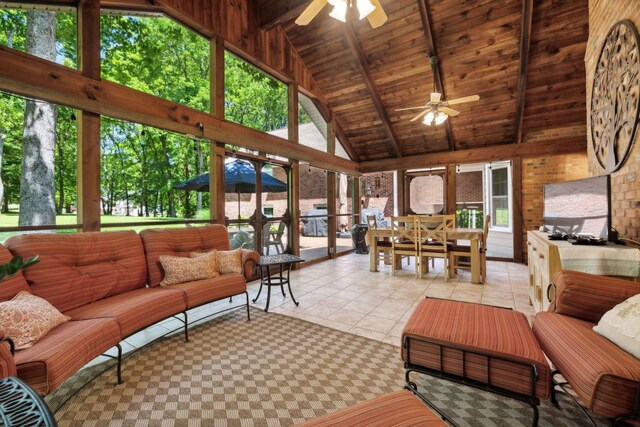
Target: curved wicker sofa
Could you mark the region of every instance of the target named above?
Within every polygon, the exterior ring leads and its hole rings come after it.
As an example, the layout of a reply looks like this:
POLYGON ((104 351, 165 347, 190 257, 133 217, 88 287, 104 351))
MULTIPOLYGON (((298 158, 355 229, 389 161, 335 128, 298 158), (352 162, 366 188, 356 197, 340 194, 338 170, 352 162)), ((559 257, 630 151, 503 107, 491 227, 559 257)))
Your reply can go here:
POLYGON ((73 319, 55 328, 30 348, 16 351, 12 360, 7 361, 7 345, 1 344, 0 354, 4 360, 0 365, 0 377, 15 374, 43 395, 50 393, 88 362, 113 347, 118 349, 118 382, 120 382, 121 350, 119 343, 134 333, 172 316, 180 315, 185 325, 185 341, 188 341, 188 322, 187 311, 207 303, 245 293, 248 318, 249 316, 248 294, 246 290, 246 280, 250 279, 259 257, 257 252, 242 249, 244 274, 224 274, 212 279, 194 281, 162 288, 159 284, 163 272, 158 259, 160 255, 188 256, 190 251, 230 250, 227 228, 219 224, 200 227, 145 230, 138 235, 134 231, 100 232, 72 234, 28 234, 11 237, 0 249, 0 262, 7 261, 17 254, 26 257, 39 255, 41 262, 4 280, 0 287, 0 301, 9 300, 21 290, 26 290, 48 301, 64 314, 73 319))

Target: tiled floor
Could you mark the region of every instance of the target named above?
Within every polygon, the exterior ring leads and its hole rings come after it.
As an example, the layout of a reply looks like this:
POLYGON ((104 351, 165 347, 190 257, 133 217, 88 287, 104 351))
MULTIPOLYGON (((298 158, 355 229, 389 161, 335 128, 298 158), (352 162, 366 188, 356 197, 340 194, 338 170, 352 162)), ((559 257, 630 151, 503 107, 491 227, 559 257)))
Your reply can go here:
MULTIPOLYGON (((441 261, 437 260, 434 268, 422 279, 416 279, 413 265, 404 265, 404 269, 392 277, 389 266, 380 265, 380 272, 369 272, 369 255, 350 254, 336 259, 313 265, 291 273, 291 279, 294 295, 300 305, 296 307, 289 297, 283 297, 278 287, 273 287, 269 311, 303 319, 336 329, 394 344, 399 346, 402 329, 417 303, 427 296, 509 307, 521 311, 531 317, 534 313, 528 302, 528 268, 521 264, 488 261, 487 280, 484 285, 470 284, 470 272, 460 270, 455 278, 444 281, 441 261)), ((183 328, 179 320, 171 318, 150 327, 126 339, 121 345, 126 353, 174 330, 183 328)), ((227 298, 189 311, 190 322, 244 302, 244 296, 237 296, 231 304, 227 298)), ((255 281, 247 285, 251 300, 257 295, 260 281, 255 281)), ((266 287, 256 303, 250 303, 253 307, 264 308, 266 303, 266 287)))
MULTIPOLYGON (((270 311, 296 317, 337 329, 398 345, 403 327, 418 302, 427 296, 510 307, 531 316, 534 312, 528 301, 528 270, 525 265, 501 262, 487 262, 487 280, 484 285, 470 284, 470 272, 460 270, 456 277, 446 282, 443 278, 441 261, 436 260, 436 266, 422 279, 415 278, 413 263, 392 277, 389 266, 380 266, 380 272, 369 272, 369 256, 352 254, 330 261, 324 262, 293 272, 291 278, 294 295, 300 304, 297 308, 290 298, 283 298, 278 288, 272 288, 270 311)), ((263 308, 267 302, 264 288, 259 300, 252 305, 263 308)), ((257 294, 259 283, 249 284, 249 292, 252 298, 257 294)))

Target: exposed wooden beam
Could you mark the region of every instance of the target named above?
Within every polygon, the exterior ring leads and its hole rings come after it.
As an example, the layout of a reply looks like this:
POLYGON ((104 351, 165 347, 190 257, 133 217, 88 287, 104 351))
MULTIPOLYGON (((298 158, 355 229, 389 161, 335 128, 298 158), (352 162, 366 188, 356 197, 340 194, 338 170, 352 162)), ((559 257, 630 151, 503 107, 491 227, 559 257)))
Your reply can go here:
POLYGON ((261 29, 269 30, 278 26, 279 25, 283 25, 296 19, 310 3, 309 0, 261 0, 259 7, 259 20, 261 29))
POLYGON ((402 152, 396 134, 392 127, 379 93, 372 77, 366 57, 361 47, 351 23, 347 22, 343 26, 345 38, 356 58, 363 76, 365 84, 370 94, 377 112, 379 116, 397 157, 402 157, 402 152))
POLYGON ((522 129, 525 105, 526 87, 530 43, 531 37, 533 6, 533 0, 523 0, 520 45, 519 71, 518 80, 516 112, 516 134, 514 140, 518 143, 522 143, 522 129))
POLYGON ((519 156, 515 158, 511 159, 512 165, 512 181, 513 207, 512 211, 513 219, 513 259, 515 263, 523 263, 523 242, 526 237, 526 227, 523 228, 523 213, 524 211, 522 203, 522 160, 519 156))
POLYGON ((195 134, 209 140, 242 146, 254 150, 277 154, 284 154, 290 158, 305 161, 324 169, 359 175, 358 164, 311 148, 221 119, 210 114, 128 88, 112 82, 90 78, 77 71, 0 45, 0 90, 71 107, 98 114, 151 126, 183 134, 195 134))
POLYGON ((453 152, 442 152, 405 157, 401 159, 390 159, 361 162, 360 169, 362 173, 443 166, 451 164, 460 164, 486 162, 505 160, 516 157, 525 157, 566 154, 587 151, 587 144, 583 135, 564 139, 562 141, 552 140, 519 144, 515 143, 478 148, 453 152))
MULTIPOLYGON (((427 50, 430 57, 429 60, 432 61, 432 71, 434 76, 435 88, 437 92, 441 93, 443 99, 447 99, 445 94, 441 69, 439 63, 437 60, 438 56, 433 33, 431 17, 429 10, 428 0, 418 0, 418 4, 420 13, 427 50)), ((448 119, 444 124, 448 144, 450 151, 455 151, 456 148, 451 127, 451 123, 448 119)))
MULTIPOLYGON (((83 224, 83 231, 100 231, 100 210, 101 206, 100 181, 100 117, 92 112, 80 111, 78 119, 78 167, 77 190, 79 203, 78 210, 78 221, 83 224)), ((79 63, 82 75, 92 79, 100 79, 100 0, 82 0, 79 5, 78 12, 78 42, 79 63)))

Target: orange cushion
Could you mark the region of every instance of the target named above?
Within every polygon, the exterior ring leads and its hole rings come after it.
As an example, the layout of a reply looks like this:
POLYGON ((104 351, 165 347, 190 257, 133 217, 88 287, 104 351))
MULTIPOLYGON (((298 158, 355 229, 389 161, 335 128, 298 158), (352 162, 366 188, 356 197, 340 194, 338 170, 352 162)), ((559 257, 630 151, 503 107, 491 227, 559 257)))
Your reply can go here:
POLYGON ((345 427, 370 426, 385 427, 402 427, 419 426, 424 427, 447 426, 442 420, 415 396, 409 390, 402 390, 360 403, 350 407, 333 412, 321 417, 307 421, 298 425, 306 427, 332 427, 336 426, 345 427))
POLYGON ((490 377, 492 385, 511 391, 526 395, 531 395, 531 369, 512 362, 520 362, 536 366, 538 373, 536 392, 537 398, 546 398, 550 395, 551 385, 550 368, 524 314, 516 311, 486 305, 436 299, 426 299, 421 301, 407 322, 403 331, 403 341, 409 339, 409 354, 403 346, 402 358, 412 364, 460 376, 465 372, 467 377, 483 383, 488 383, 490 377), (490 363, 486 356, 468 353, 463 359, 462 349, 507 359, 503 360, 493 359, 490 363), (442 348, 442 365, 440 358, 441 344, 454 348, 442 348), (427 338, 429 342, 421 341, 421 338, 427 338))
POLYGON ((6 245, 14 255, 19 255, 26 259, 34 255, 39 255, 40 262, 24 270, 24 274, 33 294, 46 299, 59 310, 63 312, 88 304, 94 301, 116 295, 146 286, 146 268, 142 243, 135 231, 118 231, 116 232, 92 232, 72 234, 37 233, 17 235, 7 240, 6 245))
POLYGON ((183 291, 186 295, 187 307, 189 309, 199 306, 212 301, 240 294, 247 290, 245 278, 242 274, 224 274, 214 278, 194 281, 173 285, 169 288, 183 291))

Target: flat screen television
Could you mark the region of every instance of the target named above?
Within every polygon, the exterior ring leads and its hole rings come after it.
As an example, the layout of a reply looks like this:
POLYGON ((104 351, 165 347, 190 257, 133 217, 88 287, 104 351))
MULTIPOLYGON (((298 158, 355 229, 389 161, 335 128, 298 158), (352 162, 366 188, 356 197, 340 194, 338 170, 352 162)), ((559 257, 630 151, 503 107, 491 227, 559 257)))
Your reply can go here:
POLYGON ((610 198, 610 182, 609 175, 544 185, 544 231, 567 234, 581 234, 608 239, 610 230, 611 219, 610 198))

